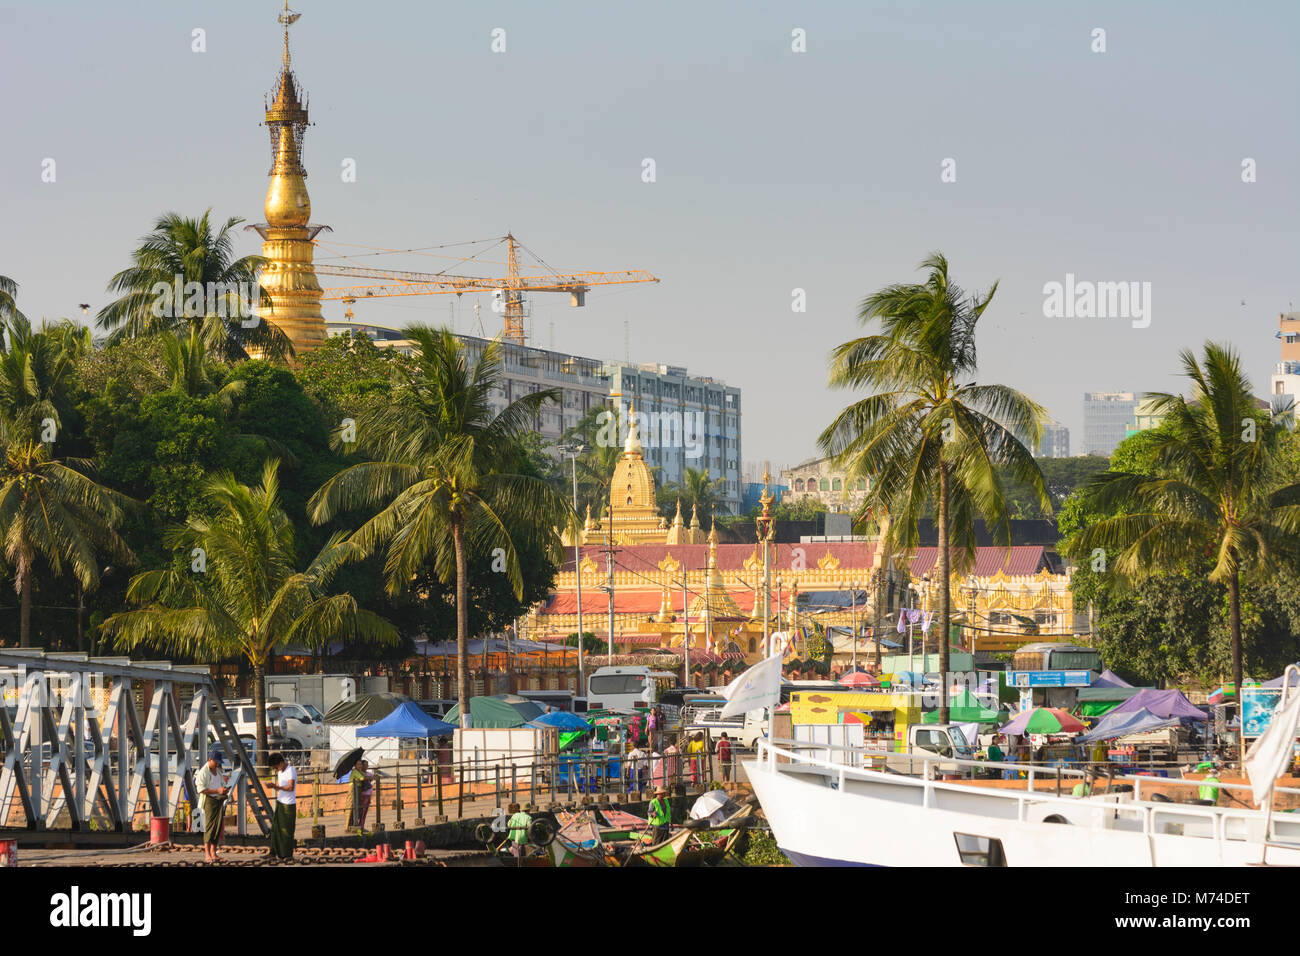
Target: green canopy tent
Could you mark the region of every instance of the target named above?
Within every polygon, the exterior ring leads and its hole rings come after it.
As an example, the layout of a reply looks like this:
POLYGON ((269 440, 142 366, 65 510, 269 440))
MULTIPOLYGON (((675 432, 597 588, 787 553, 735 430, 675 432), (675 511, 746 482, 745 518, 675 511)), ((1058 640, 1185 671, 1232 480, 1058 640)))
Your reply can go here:
MULTIPOLYGON (((983 706, 971 691, 967 690, 951 697, 949 703, 950 721, 956 723, 969 723, 974 722, 994 724, 1002 722, 1002 715, 1000 711, 983 706)), ((923 715, 922 722, 927 724, 938 723, 940 714, 937 710, 923 715)))
POLYGON ((1080 688, 1077 693, 1080 716, 1089 719, 1104 716, 1120 704, 1137 693, 1142 688, 1128 687, 1096 686, 1085 688, 1080 688))
MULTIPOLYGON (((502 694, 489 697, 480 696, 470 697, 470 711, 473 727, 477 729, 492 728, 513 728, 520 727, 543 714, 543 708, 535 702, 513 694, 502 694)), ((447 723, 459 724, 459 709, 457 704, 447 711, 443 718, 447 723)))
POLYGON ((333 706, 324 717, 324 722, 337 725, 370 725, 388 716, 401 704, 409 700, 406 696, 394 693, 383 692, 363 694, 351 701, 341 701, 333 706))

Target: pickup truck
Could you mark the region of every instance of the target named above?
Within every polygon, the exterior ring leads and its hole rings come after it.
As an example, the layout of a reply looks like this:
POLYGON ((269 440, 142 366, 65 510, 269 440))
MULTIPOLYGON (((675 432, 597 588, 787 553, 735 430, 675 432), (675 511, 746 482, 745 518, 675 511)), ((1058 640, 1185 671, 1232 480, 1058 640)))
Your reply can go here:
POLYGON ((923 751, 945 757, 969 760, 974 759, 973 752, 960 727, 954 724, 912 724, 908 730, 906 753, 890 753, 885 760, 885 768, 893 772, 911 775, 924 775, 926 762, 932 763, 933 774, 957 774, 969 777, 971 768, 952 763, 915 759, 908 755, 923 751))
POLYGON ((724 732, 741 748, 755 748, 757 739, 768 736, 767 720, 763 719, 755 719, 749 715, 738 715, 725 718, 720 717, 721 708, 710 710, 698 710, 684 729, 687 737, 698 731, 706 731, 712 747, 724 732))

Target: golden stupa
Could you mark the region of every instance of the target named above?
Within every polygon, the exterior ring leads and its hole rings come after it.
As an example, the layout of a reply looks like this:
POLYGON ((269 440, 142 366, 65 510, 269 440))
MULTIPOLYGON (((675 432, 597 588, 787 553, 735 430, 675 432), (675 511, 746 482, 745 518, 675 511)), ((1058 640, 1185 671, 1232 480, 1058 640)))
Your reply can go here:
POLYGON ((289 28, 301 15, 290 12, 287 1, 278 21, 284 25, 283 63, 264 118, 270 134, 272 153, 271 178, 264 205, 266 222, 253 227, 264 238, 262 254, 268 259, 260 275, 260 284, 269 296, 271 306, 266 318, 287 335, 297 353, 310 351, 325 342, 326 332, 320 305, 322 294, 313 266, 313 239, 324 226, 310 224, 311 204, 305 183, 306 171, 302 161, 303 140, 309 113, 291 68, 289 28))

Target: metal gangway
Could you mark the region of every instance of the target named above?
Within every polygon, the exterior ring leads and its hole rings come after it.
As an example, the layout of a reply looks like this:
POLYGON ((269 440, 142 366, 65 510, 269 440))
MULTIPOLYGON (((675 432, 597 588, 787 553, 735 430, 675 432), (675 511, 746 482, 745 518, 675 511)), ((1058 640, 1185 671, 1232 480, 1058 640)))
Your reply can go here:
POLYGON ((0 649, 0 686, 16 698, 0 701, 0 749, 5 754, 0 776, 0 828, 10 827, 19 808, 28 830, 56 830, 64 818, 72 831, 87 831, 107 824, 118 833, 130 833, 143 791, 152 817, 172 818, 183 800, 200 807, 193 775, 207 759, 211 736, 221 748, 232 771, 228 784, 236 806, 238 833, 246 836, 249 810, 263 835, 269 833, 273 810, 207 667, 71 653, 0 649), (152 686, 142 726, 133 695, 138 685, 152 686), (176 693, 182 686, 193 693, 185 720, 180 719, 176 693))

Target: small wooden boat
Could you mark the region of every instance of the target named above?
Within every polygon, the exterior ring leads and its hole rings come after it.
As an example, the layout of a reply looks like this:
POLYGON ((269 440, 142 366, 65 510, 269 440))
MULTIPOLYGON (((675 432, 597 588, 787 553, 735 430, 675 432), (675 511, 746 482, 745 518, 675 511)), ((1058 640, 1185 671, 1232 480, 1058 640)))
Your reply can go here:
POLYGON ((582 868, 606 865, 606 851, 601 833, 593 813, 585 810, 575 813, 561 812, 556 814, 560 827, 548 848, 551 865, 562 868, 582 868))

